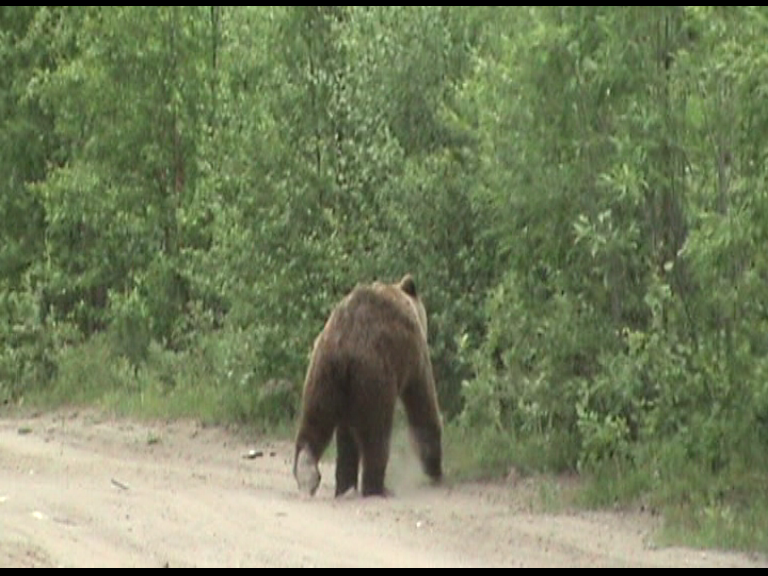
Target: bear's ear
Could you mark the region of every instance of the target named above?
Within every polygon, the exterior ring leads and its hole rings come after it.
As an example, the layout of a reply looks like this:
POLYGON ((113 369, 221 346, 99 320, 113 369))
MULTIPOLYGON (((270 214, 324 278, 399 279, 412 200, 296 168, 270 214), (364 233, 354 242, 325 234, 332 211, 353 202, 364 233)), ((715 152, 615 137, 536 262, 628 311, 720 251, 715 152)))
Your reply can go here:
POLYGON ((416 298, 417 294, 415 283, 411 274, 406 274, 403 278, 400 283, 400 288, 406 293, 412 297, 416 298))

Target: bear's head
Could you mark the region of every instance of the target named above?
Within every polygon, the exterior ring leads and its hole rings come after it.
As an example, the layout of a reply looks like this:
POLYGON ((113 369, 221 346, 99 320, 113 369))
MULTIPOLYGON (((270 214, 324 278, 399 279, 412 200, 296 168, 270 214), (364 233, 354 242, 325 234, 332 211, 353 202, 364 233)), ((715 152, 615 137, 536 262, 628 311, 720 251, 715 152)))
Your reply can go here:
POLYGON ((401 309, 408 311, 408 313, 416 322, 425 341, 427 340, 428 330, 427 316, 424 304, 417 290, 415 282, 411 274, 406 274, 399 283, 393 284, 382 283, 378 281, 374 282, 372 286, 373 290, 396 302, 401 309))

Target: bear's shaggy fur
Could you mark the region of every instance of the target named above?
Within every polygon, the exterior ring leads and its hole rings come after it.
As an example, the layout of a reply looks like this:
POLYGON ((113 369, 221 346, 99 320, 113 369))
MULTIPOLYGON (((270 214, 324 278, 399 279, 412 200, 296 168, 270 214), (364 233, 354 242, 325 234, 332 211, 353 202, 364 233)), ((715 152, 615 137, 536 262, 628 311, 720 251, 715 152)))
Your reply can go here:
POLYGON ((304 386, 300 422, 296 442, 293 472, 300 489, 313 496, 321 481, 318 463, 335 429, 337 444, 336 479, 336 497, 358 486, 358 471, 362 462, 362 496, 385 495, 384 479, 388 461, 394 413, 397 397, 403 402, 413 443, 426 474, 436 482, 442 478, 442 426, 428 346, 426 312, 411 275, 406 275, 398 284, 376 282, 370 285, 359 285, 336 306, 315 342, 304 386))

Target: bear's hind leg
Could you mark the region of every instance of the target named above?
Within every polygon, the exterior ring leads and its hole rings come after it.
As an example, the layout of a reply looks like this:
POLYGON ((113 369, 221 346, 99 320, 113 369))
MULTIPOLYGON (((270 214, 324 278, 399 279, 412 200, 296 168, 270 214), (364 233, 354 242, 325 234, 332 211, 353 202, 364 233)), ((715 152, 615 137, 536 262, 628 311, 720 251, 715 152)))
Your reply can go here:
POLYGON ((336 466, 336 483, 335 496, 337 497, 346 493, 349 489, 353 488, 357 491, 358 485, 359 462, 360 460, 359 451, 355 440, 349 427, 345 425, 339 425, 336 430, 337 453, 336 466))
POLYGON ((310 495, 314 495, 322 479, 318 464, 321 457, 331 439, 334 428, 334 424, 331 418, 305 414, 296 442, 293 472, 300 490, 310 495))
POLYGON ((363 469, 362 478, 362 493, 363 497, 372 495, 384 496, 391 495, 386 489, 384 484, 390 449, 390 441, 394 407, 382 406, 382 412, 378 418, 373 418, 361 433, 362 465, 363 469))

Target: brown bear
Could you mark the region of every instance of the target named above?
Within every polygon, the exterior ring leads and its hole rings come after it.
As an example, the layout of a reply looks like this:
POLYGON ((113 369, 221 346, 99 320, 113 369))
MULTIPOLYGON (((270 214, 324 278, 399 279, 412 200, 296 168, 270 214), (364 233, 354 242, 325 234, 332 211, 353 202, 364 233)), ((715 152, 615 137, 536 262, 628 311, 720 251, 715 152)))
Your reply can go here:
POLYGON ((442 478, 442 426, 427 340, 427 320, 425 308, 417 292, 413 278, 409 273, 397 284, 374 283, 370 285, 358 285, 336 306, 315 342, 304 385, 301 413, 295 448, 293 472, 300 489, 313 496, 321 481, 318 463, 335 429, 337 445, 335 496, 339 496, 358 486, 358 472, 362 458, 362 496, 385 495, 384 479, 389 456, 390 442, 395 407, 398 396, 404 405, 412 442, 421 461, 424 472, 435 482, 442 478))

